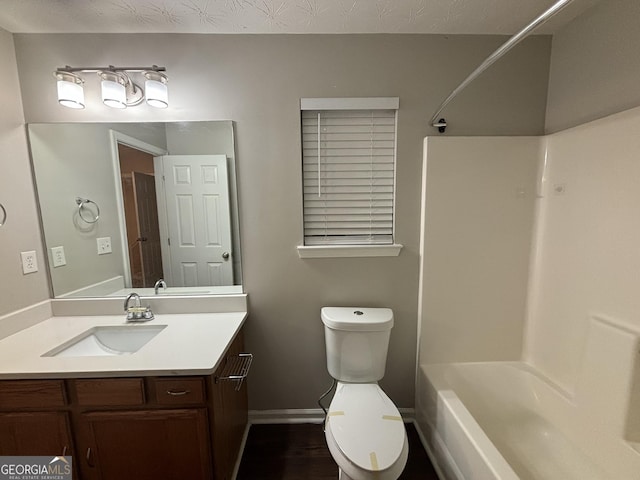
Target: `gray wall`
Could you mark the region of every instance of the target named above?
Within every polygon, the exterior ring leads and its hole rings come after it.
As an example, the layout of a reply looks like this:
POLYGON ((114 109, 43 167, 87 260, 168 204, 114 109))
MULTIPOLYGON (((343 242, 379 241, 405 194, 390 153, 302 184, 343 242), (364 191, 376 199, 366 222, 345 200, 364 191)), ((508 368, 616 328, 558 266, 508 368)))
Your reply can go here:
MULTIPOLYGON (((322 305, 388 306, 394 310, 397 319, 391 338, 386 377, 380 382, 399 407, 413 406, 419 261, 420 199, 423 136, 434 132, 426 124, 439 103, 473 68, 504 41, 504 37, 401 35, 262 36, 228 35, 15 35, 15 40, 27 122, 208 120, 231 119, 236 122, 238 174, 244 281, 251 305, 246 331, 247 348, 256 355, 250 382, 250 405, 252 409, 311 408, 330 380, 325 367, 324 340, 319 314, 322 305), (337 97, 342 96, 400 96, 397 174, 397 241, 405 246, 398 258, 300 259, 295 247, 302 242, 301 176, 299 106, 300 97, 337 97), (143 106, 123 111, 112 111, 98 102, 98 82, 86 81, 87 109, 74 111, 57 106, 51 72, 59 65, 150 64, 166 65, 170 79, 170 109, 160 111, 143 106)), ((517 47, 454 101, 446 113, 451 134, 480 135, 488 134, 533 135, 543 133, 550 43, 549 37, 534 37, 517 47)))
POLYGON ((636 0, 604 0, 578 17, 553 36, 546 125, 546 132, 555 132, 634 107, 640 106, 640 56, 637 51, 640 46, 640 2, 636 0))
POLYGON ((49 295, 47 283, 46 266, 41 245, 36 203, 32 184, 19 83, 12 35, 0 28, 0 66, 3 72, 2 87, 0 91, 0 103, 2 110, 0 117, 0 201, 6 208, 8 215, 7 223, 0 228, 0 316, 7 313, 47 299, 49 295), (39 272, 22 275, 20 252, 35 250, 39 261, 39 272))

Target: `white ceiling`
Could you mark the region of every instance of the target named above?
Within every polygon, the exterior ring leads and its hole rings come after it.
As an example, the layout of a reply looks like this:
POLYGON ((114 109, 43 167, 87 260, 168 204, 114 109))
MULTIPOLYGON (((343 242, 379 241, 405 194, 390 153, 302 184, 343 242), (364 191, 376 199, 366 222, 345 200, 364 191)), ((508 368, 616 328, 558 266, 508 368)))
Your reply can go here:
MULTIPOLYGON (((12 33, 293 33, 424 33, 447 34, 514 34, 556 1, 554 0, 0 0, 0 27, 12 33)), ((551 33, 600 0, 575 0, 535 33, 551 33)))

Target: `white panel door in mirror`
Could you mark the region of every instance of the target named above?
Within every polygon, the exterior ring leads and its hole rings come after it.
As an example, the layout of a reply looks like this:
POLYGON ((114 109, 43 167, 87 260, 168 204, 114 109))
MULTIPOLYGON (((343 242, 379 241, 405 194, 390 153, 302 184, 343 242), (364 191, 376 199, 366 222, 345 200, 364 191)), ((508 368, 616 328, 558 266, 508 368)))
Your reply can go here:
POLYGON ((163 169, 166 174, 164 185, 164 192, 167 209, 167 223, 170 248, 170 271, 167 275, 174 286, 221 285, 233 284, 233 271, 231 257, 230 207, 226 155, 170 155, 162 157, 163 169))

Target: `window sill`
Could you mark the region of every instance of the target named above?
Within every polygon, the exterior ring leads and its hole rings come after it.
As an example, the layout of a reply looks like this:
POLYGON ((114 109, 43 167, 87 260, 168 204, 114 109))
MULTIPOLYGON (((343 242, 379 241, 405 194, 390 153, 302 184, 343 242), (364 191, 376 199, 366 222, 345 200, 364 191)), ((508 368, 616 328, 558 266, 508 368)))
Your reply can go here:
POLYGON ((356 257, 381 257, 398 256, 403 246, 400 244, 395 244, 391 245, 335 245, 313 246, 297 246, 298 252, 300 258, 333 258, 356 257))

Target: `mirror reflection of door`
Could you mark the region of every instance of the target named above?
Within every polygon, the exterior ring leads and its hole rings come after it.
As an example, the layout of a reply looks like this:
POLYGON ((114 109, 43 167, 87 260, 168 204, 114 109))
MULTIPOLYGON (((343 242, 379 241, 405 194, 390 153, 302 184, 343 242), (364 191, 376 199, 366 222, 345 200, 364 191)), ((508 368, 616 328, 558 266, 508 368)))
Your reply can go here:
POLYGON ((163 276, 162 260, 154 174, 153 155, 122 144, 118 144, 118 152, 120 163, 123 197, 132 283, 132 287, 153 287, 154 283, 163 276))
POLYGON ((165 279, 169 281, 170 286, 188 287, 202 285, 233 285, 233 277, 230 206, 226 155, 169 155, 156 158, 156 172, 162 172, 164 179, 163 185, 164 195, 159 197, 161 202, 165 202, 167 226, 161 226, 161 231, 166 231, 169 246, 165 259, 165 279))

